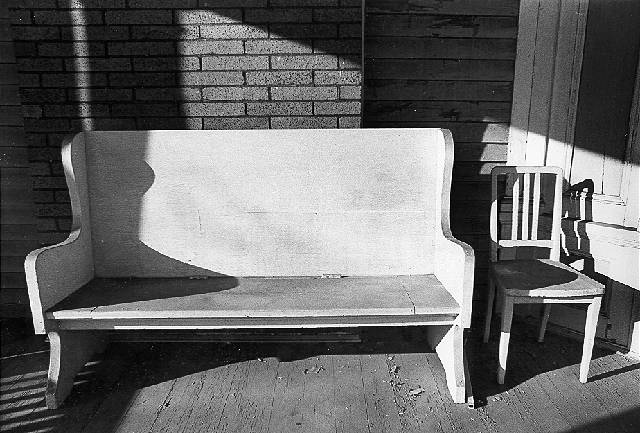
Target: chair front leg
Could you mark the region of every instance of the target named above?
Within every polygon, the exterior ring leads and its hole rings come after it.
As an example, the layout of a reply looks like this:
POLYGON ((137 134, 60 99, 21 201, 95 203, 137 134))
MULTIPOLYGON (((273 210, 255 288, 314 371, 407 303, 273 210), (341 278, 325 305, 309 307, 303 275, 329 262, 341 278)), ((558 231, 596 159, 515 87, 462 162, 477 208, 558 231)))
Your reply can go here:
POLYGON ((492 316, 494 305, 496 288, 493 280, 490 273, 488 280, 489 288, 485 318, 483 341, 486 344, 489 340, 491 324, 492 316))
POLYGON ((500 384, 504 384, 504 379, 506 371, 506 366, 508 353, 508 349, 510 337, 510 332, 513 314, 514 298, 505 294, 503 298, 502 323, 499 346, 499 363, 497 375, 497 382, 500 384))
POLYGON ((597 295, 588 306, 585 328, 585 333, 582 356, 580 367, 580 374, 579 379, 581 383, 586 383, 593 349, 598 320, 602 297, 597 295))

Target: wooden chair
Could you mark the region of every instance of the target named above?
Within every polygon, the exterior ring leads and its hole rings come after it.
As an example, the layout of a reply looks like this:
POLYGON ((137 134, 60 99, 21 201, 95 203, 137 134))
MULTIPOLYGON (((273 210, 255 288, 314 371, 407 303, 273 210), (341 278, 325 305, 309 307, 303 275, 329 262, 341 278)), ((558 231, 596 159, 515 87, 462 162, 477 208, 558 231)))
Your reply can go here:
POLYGON ((500 166, 493 169, 491 174, 492 186, 492 202, 490 220, 491 250, 489 277, 489 296, 485 321, 484 342, 488 341, 496 289, 502 305, 502 323, 499 347, 499 365, 496 378, 499 384, 504 383, 514 303, 545 303, 539 332, 538 341, 543 341, 551 303, 588 303, 582 358, 580 368, 580 382, 586 383, 604 286, 570 267, 560 262, 560 226, 562 206, 562 169, 555 167, 500 166), (551 208, 545 202, 545 212, 552 210, 550 239, 538 239, 541 204, 541 176, 555 176, 553 191, 553 204, 551 208), (506 195, 511 190, 512 201, 510 239, 500 239, 498 227, 499 210, 498 195, 498 181, 500 176, 506 176, 506 195), (510 248, 518 254, 518 247, 550 248, 549 259, 520 259, 512 254, 507 261, 504 253, 510 248))

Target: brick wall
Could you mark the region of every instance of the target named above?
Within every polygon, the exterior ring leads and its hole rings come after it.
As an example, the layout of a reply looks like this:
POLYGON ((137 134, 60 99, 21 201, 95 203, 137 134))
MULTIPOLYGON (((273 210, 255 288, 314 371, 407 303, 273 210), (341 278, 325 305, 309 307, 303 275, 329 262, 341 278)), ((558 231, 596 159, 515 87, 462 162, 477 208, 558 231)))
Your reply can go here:
POLYGON ((62 239, 70 227, 70 206, 59 155, 60 142, 66 133, 83 130, 304 128, 348 128, 360 126, 361 60, 361 0, 9 0, 12 32, 20 75, 20 90, 28 142, 39 229, 43 244, 62 239))

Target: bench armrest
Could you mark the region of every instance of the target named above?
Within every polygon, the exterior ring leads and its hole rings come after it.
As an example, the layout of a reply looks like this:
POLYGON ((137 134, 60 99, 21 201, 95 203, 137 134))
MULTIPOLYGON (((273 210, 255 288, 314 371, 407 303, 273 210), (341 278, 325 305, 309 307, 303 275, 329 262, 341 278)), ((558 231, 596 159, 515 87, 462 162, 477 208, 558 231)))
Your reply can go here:
POLYGON ((449 130, 443 129, 444 152, 439 161, 442 171, 442 182, 440 186, 441 195, 439 205, 441 226, 442 232, 436 237, 435 246, 435 275, 461 306, 460 325, 466 328, 470 328, 474 279, 474 252, 471 246, 455 238, 451 232, 450 223, 450 198, 454 152, 454 146, 452 134, 449 130))
POLYGON ((46 310, 59 302, 92 279, 94 274, 91 234, 89 224, 89 212, 84 139, 84 135, 81 133, 74 136, 65 137, 62 148, 62 161, 71 200, 73 219, 71 232, 66 240, 56 245, 40 248, 29 253, 25 260, 25 272, 35 332, 41 334, 47 332, 44 314, 46 310))
POLYGON ((445 235, 436 239, 436 259, 435 275, 456 300, 460 304, 461 310, 461 325, 465 328, 470 327, 472 306, 474 275, 474 252, 471 246, 445 233, 445 235))

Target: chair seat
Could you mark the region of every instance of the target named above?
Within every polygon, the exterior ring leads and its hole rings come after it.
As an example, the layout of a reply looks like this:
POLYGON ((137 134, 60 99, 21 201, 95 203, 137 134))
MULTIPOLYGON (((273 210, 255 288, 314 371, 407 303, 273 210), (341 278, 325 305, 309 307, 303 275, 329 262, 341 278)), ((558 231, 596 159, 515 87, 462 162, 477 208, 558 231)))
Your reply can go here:
POLYGON ((499 289, 509 296, 526 297, 549 297, 554 298, 588 296, 598 296, 604 294, 604 286, 567 265, 550 259, 539 259, 535 260, 507 260, 491 263, 491 270, 495 282, 499 289))

